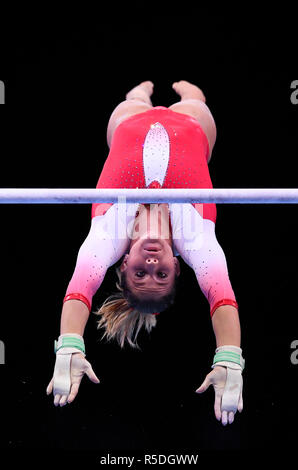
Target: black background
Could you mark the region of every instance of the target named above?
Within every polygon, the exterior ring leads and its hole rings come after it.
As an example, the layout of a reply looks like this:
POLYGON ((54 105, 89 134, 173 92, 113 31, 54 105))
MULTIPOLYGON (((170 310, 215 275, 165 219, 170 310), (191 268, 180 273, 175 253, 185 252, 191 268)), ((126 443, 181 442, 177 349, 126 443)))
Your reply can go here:
MULTIPOLYGON (((139 341, 142 351, 122 350, 115 344, 100 342, 95 316, 91 315, 85 334, 87 356, 102 383, 96 386, 84 378, 78 397, 72 405, 60 409, 53 406, 53 400, 44 393, 54 368, 53 340, 58 337, 62 300, 73 271, 78 251, 90 228, 91 205, 2 205, 1 210, 1 299, 0 338, 5 344, 5 365, 0 366, 1 450, 11 457, 36 463, 65 457, 68 462, 81 459, 98 464, 102 455, 125 455, 199 453, 199 465, 205 456, 221 461, 228 453, 237 462, 240 455, 254 460, 294 452, 297 439, 298 402, 297 397, 298 366, 291 363, 291 342, 298 339, 296 294, 298 284, 297 205, 231 205, 217 205, 217 237, 226 255, 231 282, 238 302, 242 331, 242 346, 246 364, 244 375, 244 409, 231 426, 224 427, 216 421, 213 411, 213 389, 199 396, 195 392, 209 371, 215 347, 208 305, 190 268, 180 259, 182 269, 175 307, 159 316, 157 326, 150 335, 142 333, 139 341)), ((81 22, 69 16, 56 24, 50 21, 50 15, 42 14, 36 21, 12 23, 1 39, 0 79, 5 82, 6 106, 1 117, 1 160, 0 187, 94 188, 107 154, 106 127, 110 114, 131 88, 144 80, 152 80, 156 86, 152 105, 170 106, 177 98, 170 86, 174 81, 185 79, 202 87, 217 125, 218 135, 209 168, 214 187, 280 188, 297 187, 297 136, 298 106, 291 103, 291 83, 298 79, 297 60, 297 14, 291 9, 261 11, 247 8, 209 12, 198 7, 161 8, 149 6, 117 9, 95 15, 90 10, 81 22)), ((111 268, 93 300, 93 311, 115 288, 115 271, 111 268)))

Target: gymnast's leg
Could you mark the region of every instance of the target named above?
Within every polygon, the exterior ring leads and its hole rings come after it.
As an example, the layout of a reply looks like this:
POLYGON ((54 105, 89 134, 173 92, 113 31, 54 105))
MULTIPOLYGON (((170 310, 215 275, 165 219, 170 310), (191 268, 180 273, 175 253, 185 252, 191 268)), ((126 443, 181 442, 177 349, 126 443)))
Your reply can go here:
POLYGON ((209 153, 208 164, 210 160, 211 155, 216 139, 216 126, 212 115, 209 109, 205 103, 206 99, 201 89, 199 87, 183 80, 173 84, 172 87, 181 98, 181 100, 168 108, 176 112, 189 115, 193 117, 198 121, 207 137, 209 144, 209 153))
POLYGON ((152 104, 150 98, 153 92, 153 83, 150 81, 146 81, 141 83, 126 94, 126 100, 120 103, 115 109, 112 113, 108 124, 107 133, 107 141, 110 148, 112 140, 113 135, 116 128, 122 121, 129 117, 146 111, 152 108, 152 104))

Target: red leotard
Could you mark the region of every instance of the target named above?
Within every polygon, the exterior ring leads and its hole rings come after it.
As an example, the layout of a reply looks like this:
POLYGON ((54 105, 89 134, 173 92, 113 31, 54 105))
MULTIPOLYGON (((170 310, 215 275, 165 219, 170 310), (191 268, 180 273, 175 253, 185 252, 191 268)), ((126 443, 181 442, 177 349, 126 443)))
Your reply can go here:
MULTIPOLYGON (((96 188, 204 188, 213 188, 209 172, 207 160, 209 155, 209 147, 207 138, 198 122, 190 116, 175 112, 167 108, 159 106, 145 112, 132 116, 121 123, 115 130, 110 151, 99 178, 96 188), (162 159, 167 157, 167 162, 160 170, 159 181, 155 179, 147 186, 146 181, 146 165, 144 168, 144 150, 150 133, 157 123, 161 125, 151 137, 151 142, 148 143, 148 152, 155 153, 155 157, 162 159)), ((203 217, 212 220, 215 224, 216 218, 216 204, 193 204, 203 217)), ((92 205, 92 216, 103 215, 112 204, 100 203, 92 205)), ((159 169, 155 167, 155 176, 159 174, 159 169)))
MULTIPOLYGON (((132 116, 121 123, 115 130, 110 151, 98 181, 97 188, 171 188, 212 188, 208 167, 209 146, 207 138, 198 122, 190 116, 176 112, 164 107, 155 107, 148 111, 132 116)), ((224 252, 218 243, 215 235, 216 205, 212 203, 205 204, 169 204, 173 241, 173 255, 180 254, 186 263, 193 268, 202 291, 209 301, 211 316, 220 305, 230 305, 238 307, 230 281, 224 252), (189 243, 186 232, 192 224, 192 219, 198 222, 193 241, 189 243), (200 233, 200 223, 203 231, 200 233)), ((77 299, 85 303, 90 311, 93 296, 101 284, 108 268, 114 264, 129 250, 130 240, 127 236, 123 238, 112 235, 113 222, 117 219, 125 229, 134 220, 138 204, 126 204, 127 208, 133 207, 132 215, 119 215, 121 204, 92 203, 92 218, 90 231, 79 251, 75 270, 67 289, 64 300, 77 299)))

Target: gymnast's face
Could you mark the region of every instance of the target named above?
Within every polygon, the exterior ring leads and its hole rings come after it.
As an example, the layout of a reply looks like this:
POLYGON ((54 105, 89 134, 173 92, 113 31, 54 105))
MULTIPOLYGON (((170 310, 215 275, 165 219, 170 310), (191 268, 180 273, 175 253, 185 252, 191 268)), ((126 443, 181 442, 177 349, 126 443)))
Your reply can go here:
POLYGON ((126 281, 128 286, 136 295, 140 296, 148 294, 152 297, 161 297, 168 294, 172 288, 175 277, 180 275, 180 267, 177 258, 173 256, 173 252, 171 246, 167 240, 159 239, 140 238, 132 243, 129 254, 125 255, 124 259, 120 267, 121 272, 126 272, 126 281))

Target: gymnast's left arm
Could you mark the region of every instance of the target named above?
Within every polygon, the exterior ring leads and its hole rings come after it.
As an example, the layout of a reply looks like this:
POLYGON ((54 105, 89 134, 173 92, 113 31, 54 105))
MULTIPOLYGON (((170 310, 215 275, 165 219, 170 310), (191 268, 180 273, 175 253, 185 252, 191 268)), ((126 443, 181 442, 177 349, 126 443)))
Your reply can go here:
POLYGON ((195 392, 202 393, 207 390, 210 385, 212 385, 215 393, 214 412, 217 420, 222 422, 223 425, 230 424, 234 421, 234 417, 237 411, 241 412, 243 409, 243 401, 242 392, 243 384, 242 373, 245 361, 242 356, 242 350, 240 347, 240 342, 241 332, 238 311, 234 306, 228 305, 222 305, 215 310, 212 317, 212 323, 217 345, 211 368, 213 369, 206 377, 202 384, 195 392))
POLYGON ((244 360, 242 356, 241 341, 241 331, 238 310, 238 306, 229 277, 226 259, 224 252, 217 240, 215 233, 215 224, 206 218, 203 222, 202 238, 199 250, 192 251, 190 257, 201 289, 209 302, 213 329, 216 339, 216 348, 211 371, 206 377, 202 384, 195 392, 202 393, 212 384, 215 393, 214 412, 217 420, 222 422, 224 426, 233 422, 237 411, 241 412, 243 408, 243 400, 242 393, 243 383, 242 372, 244 368, 244 360))
POLYGON ((211 220, 203 219, 197 211, 189 204, 184 207, 183 215, 177 207, 172 210, 172 218, 173 236, 175 247, 186 263, 193 268, 202 291, 209 302, 213 329, 216 339, 217 346, 211 367, 212 371, 207 375, 203 383, 195 392, 203 393, 212 384, 215 392, 214 412, 217 419, 224 425, 234 422, 234 416, 237 411, 241 412, 243 408, 242 391, 242 372, 244 368, 244 361, 240 346, 241 334, 237 302, 230 282, 226 258, 222 248, 218 242, 215 233, 215 224, 211 220), (185 231, 184 227, 195 227, 194 234, 185 231))

